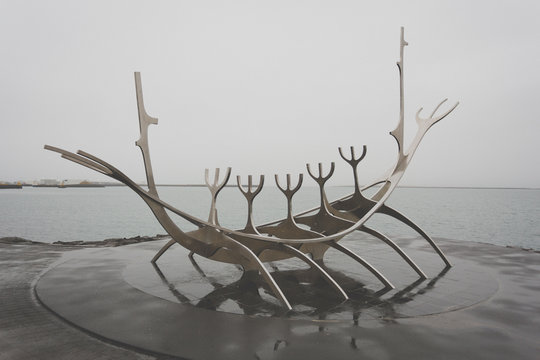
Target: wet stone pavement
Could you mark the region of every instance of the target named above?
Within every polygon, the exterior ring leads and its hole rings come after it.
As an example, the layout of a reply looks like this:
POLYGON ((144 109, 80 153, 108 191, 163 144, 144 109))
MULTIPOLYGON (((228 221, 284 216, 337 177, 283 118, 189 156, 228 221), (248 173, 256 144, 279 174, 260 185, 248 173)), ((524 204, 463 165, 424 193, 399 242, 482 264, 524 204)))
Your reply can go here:
POLYGON ((326 269, 346 291, 351 299, 344 301, 302 263, 290 260, 267 264, 293 306, 293 311, 285 312, 267 287, 256 277, 245 277, 236 266, 213 262, 196 256, 193 263, 179 245, 170 249, 154 267, 149 261, 165 240, 113 248, 98 248, 73 251, 73 247, 45 245, 1 245, 2 313, 0 317, 0 359, 51 358, 117 358, 286 359, 310 358, 317 359, 388 359, 405 358, 430 359, 536 359, 540 350, 540 254, 528 251, 445 239, 436 239, 455 266, 448 269, 431 249, 418 239, 400 239, 396 240, 426 274, 428 279, 423 280, 398 256, 383 244, 360 236, 344 239, 343 243, 375 266, 395 285, 395 289, 386 289, 370 272, 331 249, 325 258, 326 269))
POLYGON ((46 245, 20 245, 0 243, 0 359, 127 359, 151 359, 155 358, 118 347, 99 340, 69 325, 41 306, 35 298, 33 286, 40 274, 61 258, 62 254, 76 249, 75 248, 46 245))

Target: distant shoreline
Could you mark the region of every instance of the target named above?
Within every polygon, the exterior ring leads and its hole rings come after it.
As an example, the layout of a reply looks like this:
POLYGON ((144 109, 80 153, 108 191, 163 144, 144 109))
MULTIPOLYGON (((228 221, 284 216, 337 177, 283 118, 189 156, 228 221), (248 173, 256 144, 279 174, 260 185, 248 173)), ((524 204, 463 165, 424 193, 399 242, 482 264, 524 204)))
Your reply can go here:
POLYGON ((447 189, 481 189, 502 190, 540 190, 540 188, 518 187, 485 187, 465 186, 396 186, 399 188, 426 188, 447 189))
POLYGON ((19 245, 49 245, 64 246, 87 247, 115 247, 137 243, 161 240, 166 238, 170 238, 170 236, 165 234, 158 234, 154 236, 137 236, 129 238, 113 238, 97 241, 57 241, 52 243, 30 240, 19 237, 4 237, 0 238, 0 243, 19 245))
MULTIPOLYGON (((15 245, 52 245, 56 246, 79 247, 83 248, 92 247, 116 247, 138 243, 155 241, 172 238, 167 234, 158 234, 154 236, 137 236, 129 238, 113 238, 97 241, 57 241, 52 243, 30 240, 18 237, 0 237, 0 243, 15 245)), ((478 242, 480 244, 515 249, 535 253, 540 253, 540 251, 533 248, 528 248, 510 245, 500 245, 478 242)))
MULTIPOLYGON (((414 188, 427 189, 431 188, 438 189, 482 189, 505 190, 540 190, 540 188, 516 187, 486 187, 464 186, 405 186, 397 186, 397 188, 414 188)), ((206 187, 206 184, 156 184, 156 186, 161 187, 206 187)), ((355 185, 327 185, 330 187, 352 187, 355 185)), ((230 184, 225 187, 237 187, 237 185, 230 184)), ((317 187, 314 183, 313 185, 304 185, 310 187, 317 187)), ((141 186, 146 186, 146 184, 138 184, 141 186)), ((124 185, 115 185, 118 186, 126 186, 124 185)))
MULTIPOLYGON (((0 188, 9 189, 17 188, 18 189, 25 187, 40 188, 94 188, 117 187, 125 187, 126 185, 119 183, 91 183, 89 184, 71 184, 62 186, 60 185, 39 185, 23 184, 20 186, 5 186, 0 188)), ((397 186, 397 188, 428 189, 471 189, 494 190, 540 190, 538 187, 491 187, 469 186, 425 186, 403 185, 401 186, 397 186)), ((201 187, 206 187, 206 184, 156 184, 157 187, 192 187, 196 188, 201 187)), ((353 185, 328 185, 328 187, 353 187, 353 185)), ((234 184, 229 184, 224 187, 238 187, 234 184)), ((305 187, 316 187, 316 184, 311 185, 309 184, 305 187)), ((147 184, 137 184, 140 186, 147 187, 147 184)))

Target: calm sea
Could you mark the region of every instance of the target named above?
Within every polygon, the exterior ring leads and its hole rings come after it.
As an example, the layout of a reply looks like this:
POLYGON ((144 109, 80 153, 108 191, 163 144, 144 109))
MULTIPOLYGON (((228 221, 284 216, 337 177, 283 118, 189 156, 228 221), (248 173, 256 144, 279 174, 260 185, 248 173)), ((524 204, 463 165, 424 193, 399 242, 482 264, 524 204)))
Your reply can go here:
MULTIPOLYGON (((26 187, 22 189, 0 189, 0 237, 13 236, 44 242, 84 240, 91 241, 117 237, 164 234, 162 229, 142 200, 127 187, 85 188, 36 188, 26 187)), ((406 215, 432 236, 529 248, 540 250, 540 190, 493 189, 407 188, 397 188, 387 203, 406 215)), ((208 189, 201 187, 158 187, 161 198, 180 209, 204 219, 208 217, 210 198, 208 189)), ((246 202, 237 189, 230 187, 223 190, 218 198, 218 214, 221 225, 242 229, 246 220, 246 202)), ((265 187, 254 202, 254 219, 259 224, 283 217, 286 213, 285 197, 274 187, 265 187)), ((393 237, 416 237, 413 231, 385 215, 375 215, 367 224, 393 237)), ((293 205, 295 212, 316 206, 319 202, 317 187, 304 187, 294 196, 293 205)), ((329 199, 335 199, 351 192, 351 187, 329 187, 327 191, 329 199)), ((193 228, 187 223, 179 219, 177 223, 185 229, 193 228)))

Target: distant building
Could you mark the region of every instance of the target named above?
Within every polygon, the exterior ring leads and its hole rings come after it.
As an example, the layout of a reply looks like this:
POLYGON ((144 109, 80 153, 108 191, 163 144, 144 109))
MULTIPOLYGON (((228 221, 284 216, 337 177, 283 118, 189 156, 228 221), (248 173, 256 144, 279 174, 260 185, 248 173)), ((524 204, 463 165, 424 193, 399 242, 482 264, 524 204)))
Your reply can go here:
POLYGON ((64 186, 75 185, 86 183, 89 183, 85 180, 77 179, 66 179, 61 182, 64 186))
POLYGON ((55 179, 41 179, 40 181, 39 179, 38 185, 54 186, 59 184, 59 181, 55 179))

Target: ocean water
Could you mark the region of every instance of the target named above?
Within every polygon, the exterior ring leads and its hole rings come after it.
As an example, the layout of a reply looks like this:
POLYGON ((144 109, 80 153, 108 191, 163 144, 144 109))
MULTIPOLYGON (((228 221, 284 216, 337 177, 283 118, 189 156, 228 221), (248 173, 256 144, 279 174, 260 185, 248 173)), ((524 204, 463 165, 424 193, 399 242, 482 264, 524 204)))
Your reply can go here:
MULTIPOLYGON (((0 237, 16 236, 36 241, 51 243, 55 241, 92 241, 110 238, 161 234, 165 233, 143 201, 127 187, 85 188, 36 188, 26 187, 22 189, 0 189, 0 237)), ((387 203, 411 219, 433 237, 437 237, 529 248, 540 250, 540 190, 502 189, 409 188, 397 188, 387 203)), ((161 198, 180 209, 204 219, 208 217, 210 201, 209 191, 203 187, 158 187, 161 198)), ((220 193, 217 204, 219 221, 222 225, 233 228, 242 228, 246 221, 246 201, 236 188, 228 187, 220 193)), ((285 197, 274 187, 265 187, 254 202, 254 220, 259 224, 284 217, 286 213, 285 197)), ((416 233, 395 220, 384 215, 375 215, 367 224, 392 237, 417 237, 416 233)), ((318 205, 318 188, 306 186, 302 188, 293 199, 294 212, 298 212, 318 205)), ((351 193, 352 187, 327 187, 328 198, 332 200, 351 193)), ((174 220, 184 229, 193 229, 192 225, 173 215, 174 220)))

